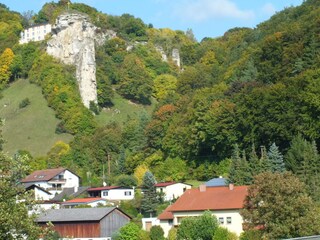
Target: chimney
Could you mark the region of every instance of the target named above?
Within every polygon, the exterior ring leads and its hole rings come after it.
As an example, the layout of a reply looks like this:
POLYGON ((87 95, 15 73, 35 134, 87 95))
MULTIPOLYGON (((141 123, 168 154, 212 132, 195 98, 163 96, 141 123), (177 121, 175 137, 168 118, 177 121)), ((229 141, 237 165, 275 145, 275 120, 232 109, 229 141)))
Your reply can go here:
POLYGON ((234 184, 230 183, 229 185, 229 189, 231 192, 234 188, 234 184))
POLYGON ((74 192, 76 193, 78 191, 78 187, 76 186, 74 186, 74 192))
POLYGON ((204 184, 200 185, 199 188, 200 192, 205 192, 206 190, 206 185, 204 184))

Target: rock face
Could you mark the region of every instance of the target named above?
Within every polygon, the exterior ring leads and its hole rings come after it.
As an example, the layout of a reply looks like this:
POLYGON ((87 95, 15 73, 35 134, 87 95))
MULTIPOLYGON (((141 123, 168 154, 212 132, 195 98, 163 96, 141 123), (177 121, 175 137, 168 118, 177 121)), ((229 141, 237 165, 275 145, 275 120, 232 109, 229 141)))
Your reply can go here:
POLYGON ((52 39, 48 42, 47 49, 47 53, 62 61, 63 63, 77 66, 76 67, 76 76, 81 97, 84 105, 88 108, 91 101, 97 103, 96 73, 95 52, 95 44, 102 44, 107 37, 115 37, 115 32, 102 33, 98 33, 99 31, 97 27, 92 24, 87 16, 79 13, 69 13, 67 14, 63 14, 58 17, 55 24, 52 28, 52 39))

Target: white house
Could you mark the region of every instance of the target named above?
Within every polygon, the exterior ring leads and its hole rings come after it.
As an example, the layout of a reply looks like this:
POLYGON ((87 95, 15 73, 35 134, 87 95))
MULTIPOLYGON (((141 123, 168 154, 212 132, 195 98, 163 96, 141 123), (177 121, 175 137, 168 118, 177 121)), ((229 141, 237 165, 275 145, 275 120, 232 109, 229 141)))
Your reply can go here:
POLYGON ((55 196, 55 194, 57 194, 61 193, 64 188, 69 188, 73 187, 78 188, 79 186, 80 177, 65 168, 57 168, 55 169, 39 170, 32 173, 25 178, 21 180, 21 183, 26 184, 33 184, 51 193, 52 194, 51 198, 55 196))
POLYGON ((122 200, 130 200, 134 199, 134 188, 127 187, 113 186, 106 186, 104 187, 90 188, 87 190, 88 192, 91 197, 100 197, 104 199, 117 201, 122 200))
POLYGON ((80 205, 87 205, 91 207, 104 206, 106 205, 106 199, 98 198, 77 198, 75 199, 74 199, 66 201, 60 203, 62 209, 63 208, 72 208, 76 207, 80 205))
POLYGON ((179 197, 183 194, 186 190, 191 189, 192 185, 184 183, 174 182, 163 182, 155 184, 156 190, 157 192, 162 193, 165 201, 170 201, 179 197))
POLYGON ((51 199, 53 197, 51 193, 48 191, 37 185, 33 183, 26 183, 25 186, 26 191, 34 190, 33 191, 34 195, 34 199, 38 201, 45 201, 51 199))
POLYGON ((24 44, 33 41, 43 41, 48 33, 51 33, 51 28, 52 28, 51 24, 47 24, 41 24, 32 26, 28 28, 27 28, 20 33, 20 38, 19 42, 20 44, 24 44))
POLYGON ((216 216, 221 226, 225 227, 230 231, 240 235, 243 230, 242 226, 243 220, 240 214, 240 211, 243 207, 243 203, 247 193, 247 186, 236 186, 230 185, 226 187, 207 187, 201 184, 200 188, 187 190, 175 203, 171 205, 162 213, 158 217, 160 222, 159 225, 163 228, 166 237, 171 228, 180 224, 182 219, 186 217, 198 216, 209 210, 216 216))

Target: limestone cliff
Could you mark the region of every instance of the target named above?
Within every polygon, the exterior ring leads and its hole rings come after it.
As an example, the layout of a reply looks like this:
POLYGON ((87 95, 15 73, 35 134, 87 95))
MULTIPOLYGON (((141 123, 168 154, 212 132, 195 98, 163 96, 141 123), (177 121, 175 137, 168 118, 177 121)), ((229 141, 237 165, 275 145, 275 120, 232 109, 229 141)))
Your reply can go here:
POLYGON ((80 94, 84 105, 89 108, 90 101, 97 102, 96 74, 95 51, 95 44, 102 44, 106 38, 110 38, 115 36, 115 32, 101 33, 99 32, 97 27, 92 24, 87 16, 79 13, 68 13, 60 15, 57 19, 56 23, 52 28, 52 39, 48 40, 47 53, 59 59, 64 63, 74 65, 76 66, 76 76, 78 83, 80 94))

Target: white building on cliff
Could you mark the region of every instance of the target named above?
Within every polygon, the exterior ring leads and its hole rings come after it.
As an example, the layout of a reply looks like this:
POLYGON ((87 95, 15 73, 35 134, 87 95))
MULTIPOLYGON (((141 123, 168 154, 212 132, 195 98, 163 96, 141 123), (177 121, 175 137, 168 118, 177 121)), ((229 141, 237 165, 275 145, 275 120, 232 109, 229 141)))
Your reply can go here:
POLYGON ((27 28, 20 33, 21 37, 19 42, 20 44, 24 44, 33 41, 43 41, 48 33, 51 33, 51 28, 52 28, 51 24, 46 23, 46 24, 35 25, 31 27, 27 28))

